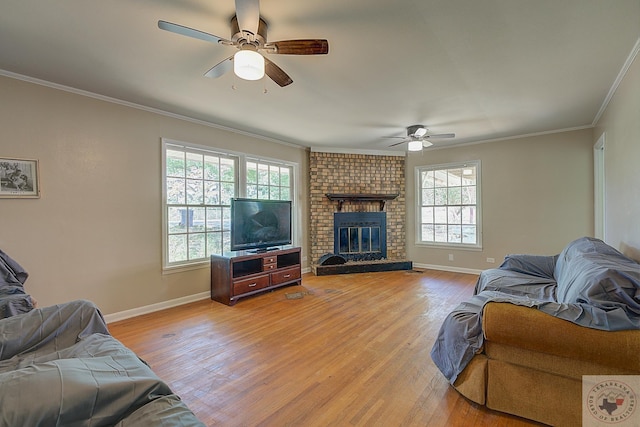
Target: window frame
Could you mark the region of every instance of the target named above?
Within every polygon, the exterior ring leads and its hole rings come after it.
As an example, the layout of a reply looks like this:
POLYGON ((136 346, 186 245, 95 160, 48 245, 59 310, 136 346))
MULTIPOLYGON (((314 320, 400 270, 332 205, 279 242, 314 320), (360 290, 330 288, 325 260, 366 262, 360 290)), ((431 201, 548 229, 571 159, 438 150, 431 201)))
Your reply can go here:
MULTIPOLYGON (((415 167, 415 233, 415 245, 420 246, 436 248, 448 248, 466 250, 482 250, 482 208, 481 185, 481 160, 471 160, 473 161, 456 162, 432 165, 421 165, 415 167), (435 242, 422 240, 422 209, 423 205, 422 196, 422 181, 421 177, 423 172, 448 170, 453 169, 460 169, 471 166, 476 167, 476 201, 475 205, 476 209, 476 244, 449 242, 435 242)), ((450 206, 448 203, 443 206, 450 206)))
POLYGON ((292 240, 296 245, 298 233, 297 227, 298 221, 297 205, 294 196, 298 179, 299 167, 297 163, 276 159, 263 157, 221 149, 216 147, 200 145, 161 137, 161 170, 162 180, 161 184, 162 198, 161 205, 162 213, 161 217, 162 239, 162 268, 163 274, 167 274, 184 271, 208 267, 210 263, 209 257, 169 263, 169 247, 167 188, 167 150, 173 148, 182 149, 186 152, 195 152, 200 154, 224 157, 234 159, 235 165, 235 197, 246 197, 247 189, 247 162, 252 162, 282 167, 288 167, 290 171, 290 199, 292 203, 292 240))

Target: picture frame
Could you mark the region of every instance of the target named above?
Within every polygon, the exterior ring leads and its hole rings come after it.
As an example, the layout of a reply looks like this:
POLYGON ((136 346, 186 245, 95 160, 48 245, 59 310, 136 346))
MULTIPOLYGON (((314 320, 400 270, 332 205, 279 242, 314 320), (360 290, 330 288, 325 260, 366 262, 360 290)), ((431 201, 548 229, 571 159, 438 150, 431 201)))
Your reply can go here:
POLYGON ((0 198, 40 198, 39 165, 38 160, 32 159, 27 159, 0 157, 0 198))

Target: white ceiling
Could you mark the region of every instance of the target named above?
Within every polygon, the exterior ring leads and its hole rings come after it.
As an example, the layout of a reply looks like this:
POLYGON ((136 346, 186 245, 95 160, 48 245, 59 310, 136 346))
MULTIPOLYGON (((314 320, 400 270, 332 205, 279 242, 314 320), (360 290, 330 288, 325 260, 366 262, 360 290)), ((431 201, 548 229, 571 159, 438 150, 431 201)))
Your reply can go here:
POLYGON ((592 126, 626 62, 637 52, 640 35, 640 0, 261 0, 261 15, 269 24, 268 41, 305 38, 327 38, 330 54, 314 56, 269 55, 295 82, 282 89, 267 78, 257 82, 243 81, 229 73, 216 80, 202 75, 215 64, 234 53, 235 49, 159 30, 156 22, 162 19, 230 38, 229 20, 234 14, 234 0, 0 0, 0 69, 6 75, 38 79, 295 144, 323 149, 388 150, 394 136, 404 136, 406 125, 425 124, 432 133, 457 133, 453 140, 435 140, 435 147, 592 126))

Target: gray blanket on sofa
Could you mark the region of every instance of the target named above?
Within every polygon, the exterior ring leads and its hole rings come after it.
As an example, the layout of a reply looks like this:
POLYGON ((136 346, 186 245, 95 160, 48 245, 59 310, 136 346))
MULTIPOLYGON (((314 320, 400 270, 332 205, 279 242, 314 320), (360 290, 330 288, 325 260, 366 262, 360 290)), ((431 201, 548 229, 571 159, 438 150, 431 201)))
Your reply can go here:
POLYGON ((0 249, 0 319, 27 312, 34 308, 32 298, 24 291, 24 284, 28 277, 28 273, 14 260, 0 249))
POLYGON ((509 255, 498 269, 485 270, 480 276, 475 289, 475 295, 455 308, 445 319, 432 349, 431 356, 434 362, 452 385, 474 355, 482 351, 483 340, 481 315, 484 305, 490 302, 504 302, 531 307, 551 315, 585 327, 609 331, 635 329, 640 329, 640 265, 599 240, 585 237, 571 243, 557 256, 509 255))
POLYGON ((0 426, 155 426, 204 426, 156 374, 131 351, 110 335, 102 316, 96 306, 89 301, 79 300, 31 311, 0 320, 0 426))

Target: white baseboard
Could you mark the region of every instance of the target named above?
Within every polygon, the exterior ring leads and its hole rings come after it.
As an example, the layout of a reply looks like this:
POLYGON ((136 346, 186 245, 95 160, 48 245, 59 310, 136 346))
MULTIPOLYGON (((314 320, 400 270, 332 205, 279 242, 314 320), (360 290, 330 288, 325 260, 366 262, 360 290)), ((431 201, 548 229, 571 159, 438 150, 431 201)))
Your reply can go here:
MULTIPOLYGON (((105 320, 107 323, 111 323, 146 314, 182 305, 193 302, 210 298, 210 291, 183 297, 145 306, 110 314, 104 315, 105 320)), ((308 273, 312 270, 309 268, 302 269, 302 273, 308 273)))
POLYGON ((452 272, 470 274, 479 275, 483 270, 472 269, 459 267, 448 266, 425 264, 413 263, 413 267, 416 268, 429 269, 445 271, 452 272))
POLYGON ((107 323, 111 323, 133 317, 158 311, 182 305, 193 302, 210 298, 210 292, 208 291, 197 294, 187 296, 171 300, 145 306, 110 314, 104 315, 105 320, 107 323))

